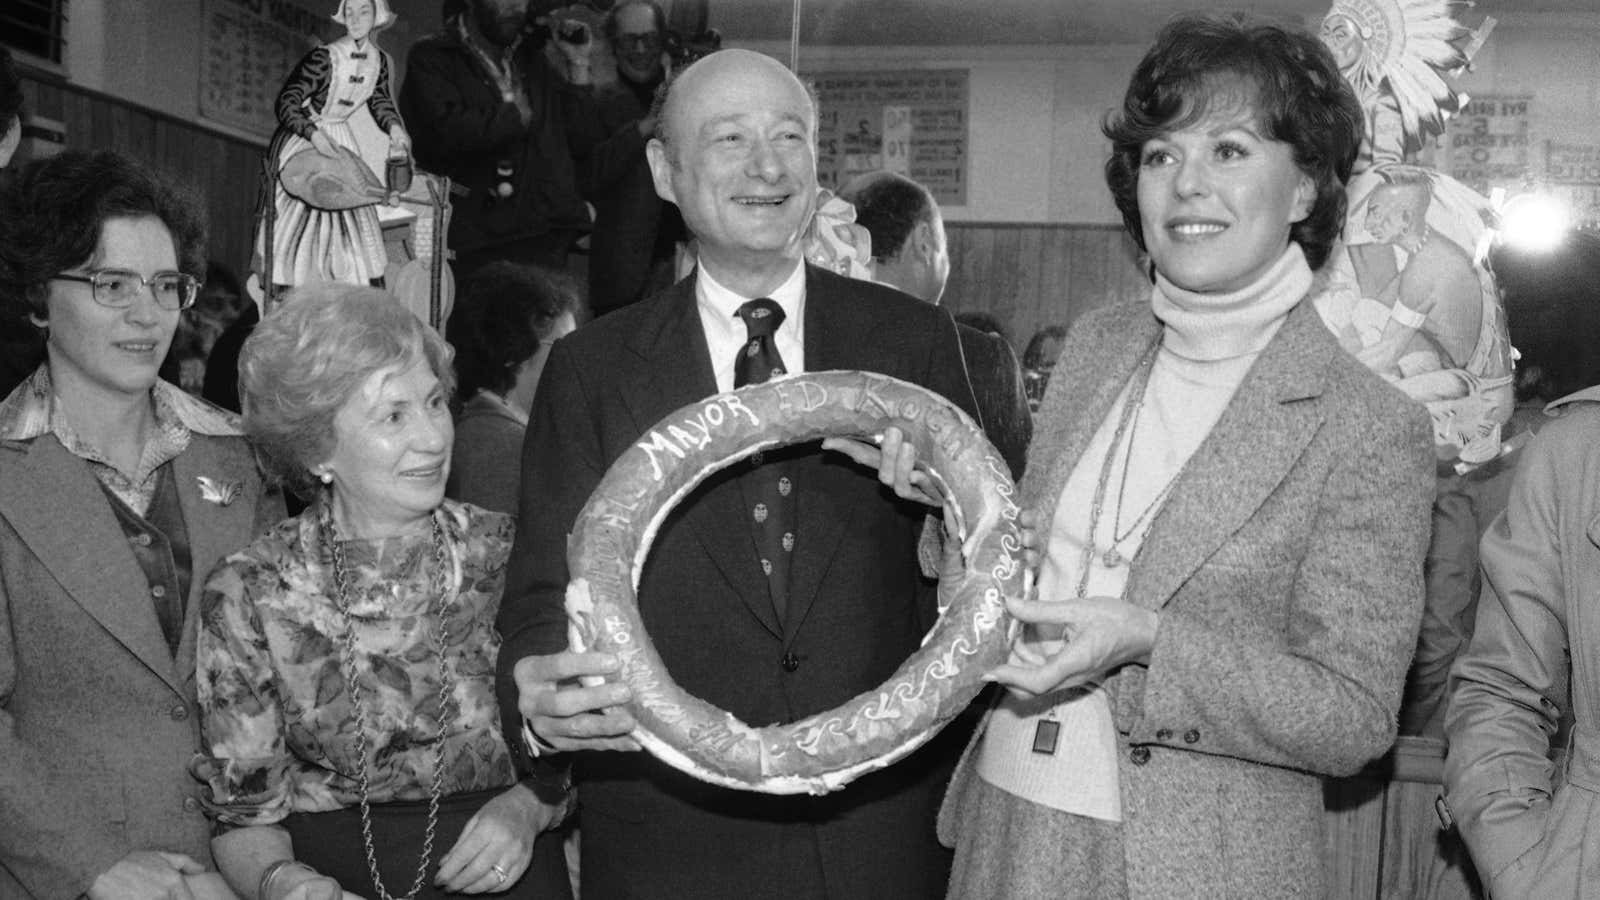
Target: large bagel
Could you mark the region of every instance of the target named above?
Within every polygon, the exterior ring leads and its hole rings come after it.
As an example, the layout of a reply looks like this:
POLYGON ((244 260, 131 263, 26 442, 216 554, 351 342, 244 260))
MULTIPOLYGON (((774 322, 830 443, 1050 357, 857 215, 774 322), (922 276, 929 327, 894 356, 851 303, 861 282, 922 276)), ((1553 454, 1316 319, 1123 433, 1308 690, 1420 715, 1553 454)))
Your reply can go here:
POLYGON ((925 742, 969 703, 981 687, 980 676, 1006 657, 1009 622, 1002 597, 1021 592, 1022 570, 1013 488, 1004 463, 969 417, 935 393, 891 377, 863 372, 802 373, 707 399, 674 412, 641 437, 612 466, 580 514, 567 550, 571 577, 566 597, 572 649, 611 652, 623 660, 619 678, 633 689, 630 710, 640 725, 633 736, 661 760, 702 780, 729 787, 776 794, 825 793, 896 760, 925 742), (942 578, 938 591, 940 618, 921 646, 885 683, 834 709, 788 724, 754 727, 685 692, 670 678, 644 629, 635 600, 639 574, 657 529, 672 507, 709 474, 763 449, 830 436, 879 436, 890 424, 901 427, 955 506, 964 565, 961 576, 942 578))

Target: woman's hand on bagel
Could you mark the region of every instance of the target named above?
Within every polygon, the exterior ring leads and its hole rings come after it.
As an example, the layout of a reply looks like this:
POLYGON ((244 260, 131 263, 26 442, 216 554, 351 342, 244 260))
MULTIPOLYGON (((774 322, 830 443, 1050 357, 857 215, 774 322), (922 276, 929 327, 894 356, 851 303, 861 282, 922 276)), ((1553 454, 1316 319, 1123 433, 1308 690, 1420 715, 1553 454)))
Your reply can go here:
POLYGON ((852 439, 835 437, 822 440, 823 449, 841 452, 863 466, 877 469, 879 481, 893 490, 897 496, 935 507, 943 506, 940 492, 926 472, 916 468, 917 452, 913 443, 906 439, 902 429, 895 426, 887 427, 878 446, 852 439))
POLYGON ((1036 599, 1006 598, 1007 609, 1021 622, 1051 633, 1063 632, 1063 642, 1032 645, 1025 641, 1015 642, 1009 660, 985 676, 1027 696, 1100 681, 1117 668, 1131 663, 1148 664, 1159 626, 1159 614, 1118 598, 1100 596, 1062 601, 1040 601, 1036 599))
POLYGON ((629 736, 638 725, 629 711, 622 706, 632 699, 631 691, 626 684, 610 682, 591 687, 583 686, 580 677, 616 675, 620 665, 615 655, 600 653, 564 651, 554 654, 523 657, 513 668, 519 695, 519 711, 537 736, 558 750, 640 750, 640 744, 629 736))
POLYGON ((1040 514, 1036 509, 1028 509, 1020 510, 1018 522, 1025 568, 1036 573, 1042 560, 1044 536, 1039 526, 1040 514))

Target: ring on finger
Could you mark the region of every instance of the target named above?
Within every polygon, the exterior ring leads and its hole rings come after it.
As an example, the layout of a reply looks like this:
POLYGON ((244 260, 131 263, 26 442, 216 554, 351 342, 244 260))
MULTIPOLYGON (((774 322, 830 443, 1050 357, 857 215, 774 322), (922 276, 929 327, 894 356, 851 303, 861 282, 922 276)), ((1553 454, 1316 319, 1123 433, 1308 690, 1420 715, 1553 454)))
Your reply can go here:
POLYGON ((497 884, 502 884, 508 879, 509 875, 508 871, 500 865, 492 865, 490 870, 497 875, 497 884))

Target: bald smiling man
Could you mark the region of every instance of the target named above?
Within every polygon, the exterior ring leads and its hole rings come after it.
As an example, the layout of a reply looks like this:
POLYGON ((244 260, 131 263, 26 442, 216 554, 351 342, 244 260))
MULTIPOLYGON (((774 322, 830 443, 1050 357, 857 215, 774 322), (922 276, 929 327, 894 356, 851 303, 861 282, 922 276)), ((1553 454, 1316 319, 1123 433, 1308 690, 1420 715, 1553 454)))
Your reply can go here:
MULTIPOLYGON (((678 207, 699 248, 696 273, 661 293, 596 321, 553 346, 526 440, 520 526, 499 625, 506 641, 500 656, 503 707, 521 711, 547 750, 574 758, 582 831, 583 898, 683 898, 927 898, 943 896, 950 860, 933 835, 934 814, 958 739, 932 742, 905 760, 825 797, 770 796, 724 789, 693 780, 636 750, 624 686, 578 687, 570 678, 616 671, 613 657, 568 651, 562 601, 567 582, 566 539, 579 510, 613 460, 666 413, 735 386, 735 359, 752 339, 739 310, 759 307, 780 324, 761 346, 779 371, 868 370, 919 383, 973 412, 955 325, 946 312, 883 286, 839 277, 803 262, 801 242, 816 203, 815 108, 802 83, 769 56, 727 49, 696 62, 671 81, 658 134, 646 147, 657 193, 678 207)), ((766 454, 767 463, 727 471, 685 499, 661 529, 637 591, 643 620, 667 667, 684 689, 754 725, 790 721, 831 708, 881 683, 911 653, 935 618, 934 583, 921 577, 915 551, 926 507, 882 492, 875 473, 813 443, 766 454), (773 558, 753 527, 751 499, 780 477, 792 490, 792 529, 773 558)))

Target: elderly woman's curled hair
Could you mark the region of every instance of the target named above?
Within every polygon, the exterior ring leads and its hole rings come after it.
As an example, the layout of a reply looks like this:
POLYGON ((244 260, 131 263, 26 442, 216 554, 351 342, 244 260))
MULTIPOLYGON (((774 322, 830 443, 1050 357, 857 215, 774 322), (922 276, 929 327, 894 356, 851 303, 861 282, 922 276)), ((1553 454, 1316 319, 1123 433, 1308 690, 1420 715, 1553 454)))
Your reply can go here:
POLYGON ((423 359, 449 395, 454 386, 453 351, 443 339, 384 290, 323 282, 296 290, 255 328, 240 354, 240 392, 246 430, 270 473, 298 492, 307 493, 317 486, 312 469, 332 453, 335 442, 333 417, 373 372, 423 359))

